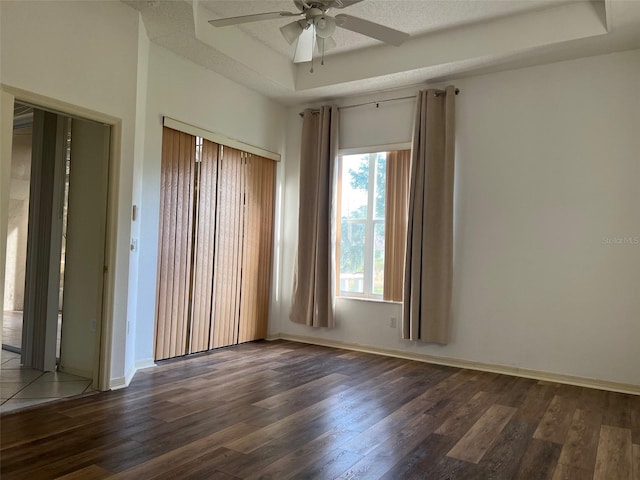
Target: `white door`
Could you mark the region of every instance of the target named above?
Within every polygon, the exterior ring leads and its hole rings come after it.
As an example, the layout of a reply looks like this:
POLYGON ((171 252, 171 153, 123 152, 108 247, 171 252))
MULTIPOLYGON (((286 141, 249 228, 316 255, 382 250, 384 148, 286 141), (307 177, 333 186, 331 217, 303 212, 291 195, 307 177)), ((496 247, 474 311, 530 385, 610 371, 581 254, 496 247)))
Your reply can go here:
POLYGON ((110 140, 110 128, 103 124, 73 118, 71 122, 71 137, 67 226, 66 231, 66 252, 65 256, 61 346, 59 370, 93 379, 97 383, 100 332, 102 315, 105 236, 106 228, 109 150, 110 140))

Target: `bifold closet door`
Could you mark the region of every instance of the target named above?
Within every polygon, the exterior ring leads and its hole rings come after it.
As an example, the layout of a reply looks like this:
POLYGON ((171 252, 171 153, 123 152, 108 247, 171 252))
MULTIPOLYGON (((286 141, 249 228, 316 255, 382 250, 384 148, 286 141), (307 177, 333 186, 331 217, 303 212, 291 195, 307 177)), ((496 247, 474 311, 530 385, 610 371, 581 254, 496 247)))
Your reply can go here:
POLYGON ((276 163, 272 160, 254 155, 246 155, 245 160, 245 190, 243 251, 239 333, 239 343, 267 337, 267 326, 271 277, 271 267, 273 236, 275 175, 276 163))
POLYGON ((160 218, 157 301, 155 355, 155 359, 164 359, 186 354, 187 350, 190 308, 190 290, 192 258, 194 182, 196 137, 164 127, 163 134, 161 180, 160 218))

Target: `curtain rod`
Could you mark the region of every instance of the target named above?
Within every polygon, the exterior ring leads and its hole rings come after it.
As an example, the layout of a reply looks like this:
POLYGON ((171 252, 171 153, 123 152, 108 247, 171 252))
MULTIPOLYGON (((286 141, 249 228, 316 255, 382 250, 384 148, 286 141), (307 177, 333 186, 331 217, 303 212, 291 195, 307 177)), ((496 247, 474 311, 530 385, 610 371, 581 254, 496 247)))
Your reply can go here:
MULTIPOLYGON (((377 108, 379 104, 388 102, 409 99, 414 99, 417 95, 413 95, 409 96, 406 96, 387 99, 383 100, 373 101, 356 104, 346 105, 337 108, 340 110, 358 107, 375 104, 377 108)), ((435 94, 436 96, 445 95, 447 91, 443 90, 437 90, 435 94)), ((311 112, 314 113, 319 113, 320 109, 312 109, 311 112)), ((455 88, 455 95, 458 95, 460 92, 459 88, 455 88)), ((305 112, 300 112, 299 114, 302 118, 305 112)))

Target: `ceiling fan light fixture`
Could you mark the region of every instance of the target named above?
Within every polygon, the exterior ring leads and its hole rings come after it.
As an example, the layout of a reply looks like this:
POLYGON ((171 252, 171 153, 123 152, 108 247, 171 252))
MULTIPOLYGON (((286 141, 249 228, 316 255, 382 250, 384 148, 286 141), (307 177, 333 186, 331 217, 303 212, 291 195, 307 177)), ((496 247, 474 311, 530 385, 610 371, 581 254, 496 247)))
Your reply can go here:
POLYGON ((295 44, 294 43, 302 33, 304 31, 304 27, 300 24, 307 21, 295 21, 284 26, 280 28, 281 33, 287 42, 291 45, 295 44))
POLYGON ((316 35, 321 38, 328 38, 332 36, 335 31, 336 27, 336 21, 333 17, 325 15, 317 17, 313 20, 315 27, 316 31, 316 35))
POLYGON ((337 45, 335 41, 332 37, 324 38, 317 37, 316 42, 316 52, 321 53, 326 52, 336 47, 337 45))

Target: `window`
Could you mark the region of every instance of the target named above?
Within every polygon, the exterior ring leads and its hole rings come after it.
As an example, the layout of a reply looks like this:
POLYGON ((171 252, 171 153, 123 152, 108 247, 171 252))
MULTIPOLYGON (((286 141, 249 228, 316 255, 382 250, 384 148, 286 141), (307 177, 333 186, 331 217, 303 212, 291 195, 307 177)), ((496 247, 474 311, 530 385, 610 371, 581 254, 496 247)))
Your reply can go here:
POLYGON ((340 156, 339 183, 341 187, 340 202, 339 286, 341 295, 366 295, 381 296, 383 292, 384 268, 384 225, 385 201, 386 152, 340 156))
MULTIPOLYGON (((339 157, 338 176, 338 252, 337 256, 338 294, 342 296, 380 298, 395 300, 400 299, 390 297, 385 287, 385 279, 389 280, 389 273, 401 282, 402 266, 398 269, 396 259, 397 255, 391 252, 393 259, 391 266, 385 264, 385 257, 389 252, 389 237, 391 233, 391 244, 397 243, 397 233, 387 232, 389 213, 386 208, 398 209, 402 215, 393 215, 392 230, 398 230, 396 217, 400 217, 400 230, 406 230, 406 201, 399 201, 387 196, 387 184, 392 181, 390 193, 407 196, 409 155, 409 151, 395 152, 377 152, 343 155, 339 157), (401 175, 404 188, 397 190, 397 165, 406 163, 406 167, 401 175), (388 162, 394 162, 394 167, 388 172, 388 162), (404 154, 399 158, 398 153, 404 154)), ((401 240, 401 258, 404 258, 404 240, 401 240)))

